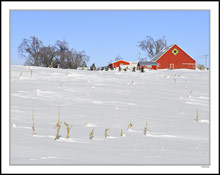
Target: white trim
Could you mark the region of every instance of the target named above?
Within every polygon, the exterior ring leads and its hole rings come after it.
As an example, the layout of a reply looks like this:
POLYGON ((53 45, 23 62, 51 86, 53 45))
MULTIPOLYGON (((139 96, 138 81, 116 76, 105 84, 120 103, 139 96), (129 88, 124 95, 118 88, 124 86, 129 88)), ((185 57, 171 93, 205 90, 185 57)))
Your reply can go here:
POLYGON ((174 64, 170 64, 170 70, 171 68, 172 70, 171 65, 173 65, 173 70, 174 68, 174 64))
POLYGON ((160 63, 157 63, 157 68, 161 67, 160 66, 160 63))
POLYGON ((183 63, 181 64, 185 64, 190 65, 188 64, 192 65, 195 65, 197 63, 183 63))

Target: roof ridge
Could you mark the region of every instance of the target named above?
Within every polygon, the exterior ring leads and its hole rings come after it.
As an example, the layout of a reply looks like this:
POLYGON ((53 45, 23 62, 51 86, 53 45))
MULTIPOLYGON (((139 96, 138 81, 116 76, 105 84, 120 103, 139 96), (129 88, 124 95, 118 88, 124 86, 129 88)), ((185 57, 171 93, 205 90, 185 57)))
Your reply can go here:
POLYGON ((122 60, 118 60, 114 62, 123 61, 127 62, 129 61, 122 60))

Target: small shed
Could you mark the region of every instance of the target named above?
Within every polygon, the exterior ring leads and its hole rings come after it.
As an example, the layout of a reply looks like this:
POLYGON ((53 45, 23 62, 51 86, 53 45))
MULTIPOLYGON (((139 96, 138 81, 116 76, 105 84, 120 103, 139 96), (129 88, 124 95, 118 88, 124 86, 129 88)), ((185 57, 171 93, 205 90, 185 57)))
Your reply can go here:
POLYGON ((126 61, 122 60, 119 60, 113 63, 109 64, 109 66, 112 70, 112 68, 119 67, 121 65, 130 65, 130 63, 126 61))
POLYGON ((157 67, 157 64, 158 66, 157 62, 147 61, 139 61, 137 65, 137 68, 140 70, 142 67, 146 69, 155 69, 156 71, 157 67))

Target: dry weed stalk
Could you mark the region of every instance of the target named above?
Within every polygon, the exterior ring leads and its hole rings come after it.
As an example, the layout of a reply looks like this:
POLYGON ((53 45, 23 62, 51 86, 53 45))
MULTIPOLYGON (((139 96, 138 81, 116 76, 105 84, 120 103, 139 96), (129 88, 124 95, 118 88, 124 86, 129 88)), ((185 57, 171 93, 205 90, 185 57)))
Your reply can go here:
POLYGON ((146 137, 147 134, 147 120, 146 123, 146 127, 144 129, 144 133, 146 137))
POLYGON ((65 121, 64 123, 67 128, 67 134, 66 138, 69 138, 69 134, 70 128, 69 123, 68 125, 65 121))
POLYGON ((121 136, 124 136, 123 131, 122 129, 121 132, 121 136))
POLYGON ((188 95, 188 97, 191 97, 192 91, 192 89, 188 95))
POLYGON ((198 108, 197 110, 196 119, 197 123, 199 120, 198 108))
POLYGON ((93 135, 94 129, 94 127, 91 132, 89 134, 89 138, 91 141, 94 137, 93 135))
POLYGON ((105 138, 108 137, 108 133, 107 133, 110 129, 111 128, 106 128, 105 131, 105 138))
POLYGON ((22 72, 20 72, 19 76, 19 80, 22 76, 22 72))
POLYGON ((28 70, 29 68, 30 75, 32 78, 32 70, 29 66, 28 70))
POLYGON ((128 126, 127 130, 131 129, 133 125, 132 125, 131 121, 128 126))
POLYGON ((60 107, 59 105, 58 118, 58 123, 56 125, 57 129, 57 133, 55 137, 55 140, 58 139, 59 135, 60 125, 60 107))
POLYGON ((34 122, 34 110, 32 110, 32 123, 33 121, 32 128, 32 134, 35 135, 35 131, 34 122))

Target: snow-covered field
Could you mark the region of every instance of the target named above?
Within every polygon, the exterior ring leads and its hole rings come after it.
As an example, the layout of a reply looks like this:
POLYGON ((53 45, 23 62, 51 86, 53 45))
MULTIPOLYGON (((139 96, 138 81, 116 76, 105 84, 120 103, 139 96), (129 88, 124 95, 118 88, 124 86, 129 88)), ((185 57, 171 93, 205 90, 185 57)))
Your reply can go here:
POLYGON ((50 164, 71 165, 165 165, 182 165, 209 164, 209 89, 209 71, 177 70, 148 70, 143 73, 139 72, 124 71, 120 72, 116 71, 96 71, 59 69, 19 66, 11 66, 11 104, 10 127, 10 162, 12 165, 27 164, 37 164, 46 165, 50 164), (58 111, 60 105, 60 118, 61 124, 59 140, 54 139, 57 131, 56 124, 58 120, 58 111), (65 122, 71 125, 70 132, 70 138, 66 139, 67 132, 64 123, 65 122), (34 116, 35 136, 32 135, 32 110, 34 110, 34 116), (94 138, 90 141, 89 134, 94 127, 94 138), (111 128, 108 132, 109 137, 105 138, 105 128, 111 128), (144 128, 147 122, 147 136, 144 135, 144 128), (199 122, 195 121, 198 110, 199 122), (132 128, 127 130, 130 121, 132 124, 132 128), (123 129, 124 136, 120 136, 123 129))

